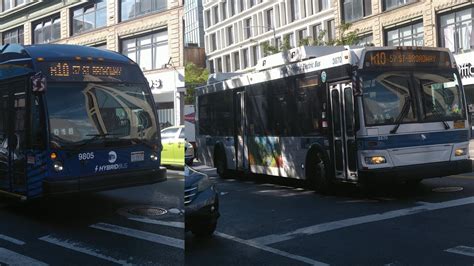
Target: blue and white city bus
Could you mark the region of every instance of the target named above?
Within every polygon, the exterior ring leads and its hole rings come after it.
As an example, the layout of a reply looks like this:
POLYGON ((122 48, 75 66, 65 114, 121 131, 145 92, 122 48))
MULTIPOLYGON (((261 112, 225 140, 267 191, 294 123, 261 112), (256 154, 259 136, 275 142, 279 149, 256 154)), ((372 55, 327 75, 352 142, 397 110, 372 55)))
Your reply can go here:
POLYGON ((408 47, 301 47, 263 58, 259 61, 254 72, 246 74, 211 76, 207 85, 198 89, 197 95, 196 134, 198 157, 201 162, 215 167, 221 176, 227 176, 230 170, 269 175, 305 179, 316 189, 325 190, 336 182, 359 183, 371 180, 391 179, 410 184, 417 184, 421 179, 469 172, 471 168, 468 145, 470 132, 464 93, 454 59, 449 50, 442 48, 408 47))
POLYGON ((148 83, 138 65, 128 58, 118 53, 83 46, 46 44, 29 46, 11 45, 0 46, 0 194, 13 196, 24 200, 54 194, 88 191, 155 183, 166 180, 166 169, 160 166, 161 139, 156 109, 148 83))

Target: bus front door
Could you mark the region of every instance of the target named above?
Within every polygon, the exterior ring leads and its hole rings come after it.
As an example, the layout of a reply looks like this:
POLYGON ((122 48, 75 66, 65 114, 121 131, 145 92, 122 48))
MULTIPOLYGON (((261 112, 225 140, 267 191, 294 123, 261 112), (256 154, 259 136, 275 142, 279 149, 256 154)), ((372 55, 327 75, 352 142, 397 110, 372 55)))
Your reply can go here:
POLYGON ((22 78, 0 84, 0 139, 1 143, 0 152, 0 189, 14 194, 23 195, 27 194, 26 166, 25 149, 25 129, 27 114, 26 108, 27 104, 26 87, 26 79, 22 78))
POLYGON ((235 139, 236 161, 236 166, 237 170, 247 170, 248 168, 247 146, 246 144, 247 142, 245 116, 245 91, 240 91, 236 93, 235 112, 236 119, 235 120, 235 139))
POLYGON ((335 173, 335 178, 342 181, 353 181, 357 180, 357 153, 355 135, 355 125, 354 102, 353 92, 351 83, 330 84, 330 98, 332 117, 332 139, 334 169, 335 173))

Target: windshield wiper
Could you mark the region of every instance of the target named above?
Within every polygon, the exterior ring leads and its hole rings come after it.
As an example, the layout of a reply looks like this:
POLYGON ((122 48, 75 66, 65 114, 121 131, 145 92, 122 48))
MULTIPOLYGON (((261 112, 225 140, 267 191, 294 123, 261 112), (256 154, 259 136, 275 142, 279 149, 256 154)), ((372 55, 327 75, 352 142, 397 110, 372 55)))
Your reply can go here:
POLYGON ((148 147, 152 149, 154 149, 153 145, 146 141, 142 139, 137 138, 134 138, 130 139, 130 141, 141 144, 143 144, 148 147))
POLYGON ((445 130, 451 129, 450 128, 450 127, 448 123, 443 119, 444 113, 440 112, 437 108, 433 108, 433 114, 435 114, 435 117, 440 119, 440 122, 442 122, 445 128, 445 130))
POLYGON ((108 133, 101 133, 99 134, 88 134, 85 136, 92 136, 92 138, 86 140, 81 144, 77 146, 77 148, 81 148, 87 145, 100 138, 102 138, 106 139, 107 136, 115 136, 120 134, 108 133))
POLYGON ((395 126, 390 132, 391 134, 395 134, 397 131, 402 122, 402 121, 406 116, 408 113, 410 109, 411 99, 409 96, 405 96, 405 102, 402 108, 402 110, 400 114, 397 118, 395 122, 395 126))

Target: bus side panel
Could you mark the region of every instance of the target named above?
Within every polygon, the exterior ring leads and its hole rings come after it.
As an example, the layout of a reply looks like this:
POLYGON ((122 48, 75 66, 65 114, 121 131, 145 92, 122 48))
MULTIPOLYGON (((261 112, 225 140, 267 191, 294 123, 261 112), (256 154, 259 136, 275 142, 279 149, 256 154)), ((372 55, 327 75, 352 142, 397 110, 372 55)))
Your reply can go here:
POLYGON ((322 146, 327 145, 327 139, 323 137, 318 138, 310 137, 287 137, 257 136, 255 137, 249 137, 249 161, 251 172, 261 174, 262 174, 300 179, 305 179, 305 167, 308 151, 312 144, 317 143, 322 146))

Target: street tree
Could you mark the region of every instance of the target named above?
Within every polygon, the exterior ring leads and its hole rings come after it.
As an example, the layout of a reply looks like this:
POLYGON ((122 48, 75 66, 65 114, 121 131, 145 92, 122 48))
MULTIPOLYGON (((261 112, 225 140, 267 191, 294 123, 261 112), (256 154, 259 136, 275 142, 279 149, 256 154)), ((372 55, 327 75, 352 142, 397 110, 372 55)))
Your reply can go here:
POLYGON ((208 69, 204 68, 198 66, 193 63, 187 63, 185 66, 185 81, 186 87, 185 104, 194 104, 195 100, 195 88, 201 85, 205 85, 207 81, 209 74, 208 69))

